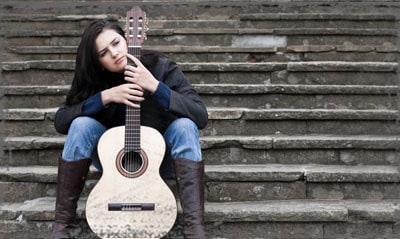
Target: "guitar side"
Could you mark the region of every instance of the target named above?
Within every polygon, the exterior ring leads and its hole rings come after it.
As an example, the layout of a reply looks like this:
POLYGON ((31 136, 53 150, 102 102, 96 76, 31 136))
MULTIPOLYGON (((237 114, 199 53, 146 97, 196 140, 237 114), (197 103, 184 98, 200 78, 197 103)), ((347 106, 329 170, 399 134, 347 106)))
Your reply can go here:
POLYGON ((142 151, 146 154, 148 163, 145 170, 140 176, 132 178, 124 176, 117 168, 116 161, 124 147, 124 142, 125 126, 120 126, 107 130, 100 139, 98 145, 98 152, 101 163, 103 167, 103 173, 100 179, 89 195, 86 206, 86 215, 87 221, 91 229, 101 238, 160 238, 166 235, 175 223, 177 211, 176 201, 174 195, 159 175, 159 168, 163 159, 165 148, 165 143, 160 133, 156 130, 150 127, 140 126, 141 130, 141 145, 142 151), (116 204, 120 206, 111 210, 109 207, 116 204))

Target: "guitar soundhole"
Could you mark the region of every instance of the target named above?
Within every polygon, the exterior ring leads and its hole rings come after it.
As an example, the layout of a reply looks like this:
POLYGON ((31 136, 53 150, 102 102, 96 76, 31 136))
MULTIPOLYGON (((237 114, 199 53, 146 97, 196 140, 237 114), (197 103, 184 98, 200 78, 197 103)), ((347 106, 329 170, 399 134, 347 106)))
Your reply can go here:
POLYGON ((146 170, 148 165, 148 161, 145 153, 142 151, 136 152, 134 151, 126 152, 123 148, 119 153, 117 157, 116 164, 118 170, 122 175, 126 177, 133 178, 141 176, 146 170))

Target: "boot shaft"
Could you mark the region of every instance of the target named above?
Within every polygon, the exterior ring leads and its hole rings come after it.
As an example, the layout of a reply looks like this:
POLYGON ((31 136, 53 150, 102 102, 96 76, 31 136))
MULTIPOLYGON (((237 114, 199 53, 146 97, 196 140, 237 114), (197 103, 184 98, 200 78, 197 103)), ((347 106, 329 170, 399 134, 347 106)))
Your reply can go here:
POLYGON ((196 162, 185 159, 179 158, 174 160, 174 163, 178 190, 183 211, 184 221, 184 234, 185 238, 197 238, 199 239, 206 238, 204 223, 204 161, 196 162))

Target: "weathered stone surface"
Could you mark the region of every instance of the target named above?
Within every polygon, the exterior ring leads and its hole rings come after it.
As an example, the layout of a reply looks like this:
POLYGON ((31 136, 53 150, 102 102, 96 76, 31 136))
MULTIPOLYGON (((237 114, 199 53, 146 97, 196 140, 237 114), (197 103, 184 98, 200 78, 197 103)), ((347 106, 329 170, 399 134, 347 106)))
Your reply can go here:
POLYGON ((262 181, 281 181, 279 182, 296 181, 300 180, 304 177, 303 170, 298 166, 282 165, 237 165, 211 165, 207 167, 206 172, 206 179, 212 181, 230 181, 234 182, 249 181, 262 181))
POLYGON ((398 166, 399 164, 400 152, 397 150, 374 150, 352 149, 347 150, 341 150, 339 154, 339 158, 340 162, 349 165, 389 165, 398 166))
MULTIPOLYGON (((200 93, 210 110, 208 127, 201 132, 201 143, 206 164, 206 224, 210 238, 400 238, 399 219, 399 169, 398 84, 398 5, 392 1, 356 3, 349 1, 319 3, 307 1, 214 1, 141 2, 150 17, 148 36, 144 48, 164 51, 183 68, 186 75, 200 93)), ((54 217, 54 198, 34 199, 45 196, 54 196, 58 156, 63 146, 64 138, 55 134, 52 124, 56 107, 63 101, 73 77, 74 58, 83 28, 92 20, 105 17, 124 24, 124 15, 130 6, 128 2, 114 1, 91 3, 54 2, 27 4, 22 1, 0 3, 2 35, 8 48, 4 55, 1 84, 11 86, 3 89, 3 103, 8 109, 1 114, 5 129, 4 156, 0 158, 0 185, 2 193, 0 212, 0 238, 45 238, 54 217), (41 170, 31 165, 43 165, 51 171, 41 170), (111 11, 115 16, 103 14, 111 11), (22 201, 9 204, 5 201, 22 201), (32 10, 41 14, 32 14, 32 10)), ((78 213, 80 232, 76 238, 95 239, 84 220, 84 199, 99 177, 98 173, 91 172, 82 196, 78 213)), ((176 224, 167 238, 182 238, 182 219, 180 213, 176 224)))
POLYGON ((324 20, 351 20, 355 21, 364 20, 394 20, 395 16, 390 14, 368 13, 354 13, 350 14, 346 13, 327 13, 323 12, 301 13, 281 12, 275 13, 271 13, 265 12, 267 13, 245 13, 239 15, 241 20, 254 20, 258 21, 265 20, 291 20, 295 21, 308 20, 315 20, 316 22, 320 22, 324 20))
POLYGON ((42 183, 38 183, 34 182, 33 183, 19 182, 0 182, 0 188, 2 193, 0 199, 1 197, 2 202, 22 202, 26 200, 31 200, 37 198, 48 196, 55 196, 56 188, 55 184, 42 183))
POLYGON ((398 80, 396 72, 290 72, 286 74, 272 73, 271 83, 276 84, 295 84, 318 85, 366 85, 398 85, 397 79, 398 80))
POLYGON ((314 222, 315 223, 296 223, 274 222, 246 222, 242 223, 232 222, 225 222, 207 226, 207 231, 211 234, 216 235, 216 238, 222 239, 235 238, 253 238, 262 239, 266 238, 273 239, 278 239, 282 238, 289 239, 318 239, 323 238, 323 224, 314 222))
POLYGON ((322 202, 300 201, 287 201, 273 200, 275 201, 255 202, 227 203, 211 203, 207 205, 207 209, 209 212, 206 220, 218 222, 220 219, 224 218, 224 222, 246 222, 257 221, 280 222, 299 221, 303 222, 316 221, 325 221, 334 222, 347 221, 348 210, 344 205, 326 202, 320 201, 322 202))
POLYGON ((392 231, 390 223, 366 223, 360 222, 362 223, 342 224, 344 223, 332 224, 328 224, 324 227, 326 235, 324 238, 328 239, 345 238, 376 239, 392 238, 392 231))
POLYGON ((338 51, 342 51, 347 52, 345 51, 358 52, 367 52, 374 51, 376 48, 374 46, 364 45, 355 45, 350 42, 344 42, 343 45, 337 46, 336 49, 338 51))
POLYGON ((299 199, 306 199, 306 184, 302 182, 230 182, 209 182, 206 184, 207 192, 207 201, 212 202, 223 202, 246 201, 282 200, 299 199))
POLYGON ((307 192, 308 198, 313 199, 326 199, 330 200, 334 199, 339 200, 346 199, 378 200, 397 199, 400 197, 399 191, 400 185, 399 183, 354 183, 350 182, 340 183, 321 183, 307 183, 307 192))
POLYGON ((305 35, 297 34, 289 34, 290 29, 286 29, 285 31, 281 31, 281 33, 288 33, 287 40, 287 45, 300 45, 304 44, 309 45, 340 45, 347 41, 355 45, 368 45, 377 46, 383 44, 396 44, 396 40, 397 36, 393 35, 394 31, 391 29, 388 31, 374 31, 376 30, 369 31, 359 32, 365 35, 354 35, 345 33, 336 35, 335 31, 338 29, 334 29, 331 31, 327 30, 324 34, 318 34, 317 30, 308 32, 311 35, 307 35, 307 29, 303 31, 299 30, 298 33, 305 33, 305 35))
POLYGON ((395 71, 397 67, 397 63, 375 62, 337 62, 331 61, 333 62, 292 62, 288 63, 288 71, 365 71, 395 71))
POLYGON ((247 137, 246 136, 242 137, 222 136, 218 137, 212 136, 202 137, 206 140, 201 140, 200 143, 202 147, 202 149, 206 149, 212 147, 217 147, 215 148, 230 146, 240 146, 244 148, 255 149, 264 149, 271 148, 272 146, 272 138, 268 136, 255 137, 251 136, 247 137))
POLYGON ((325 148, 330 149, 339 148, 344 149, 357 148, 380 149, 398 149, 400 145, 399 144, 398 137, 394 136, 293 136, 289 137, 285 136, 275 136, 273 139, 273 148, 325 148), (311 141, 309 137, 313 137, 311 141))
POLYGON ((378 165, 370 166, 351 166, 321 165, 314 166, 305 166, 305 177, 307 181, 312 182, 391 182, 396 183, 400 182, 400 172, 398 167, 392 166, 376 166, 378 165))
POLYGON ((38 166, 34 167, 0 167, 0 177, 2 181, 12 181, 33 182, 48 183, 52 183, 56 182, 57 170, 55 167, 50 167, 38 166))

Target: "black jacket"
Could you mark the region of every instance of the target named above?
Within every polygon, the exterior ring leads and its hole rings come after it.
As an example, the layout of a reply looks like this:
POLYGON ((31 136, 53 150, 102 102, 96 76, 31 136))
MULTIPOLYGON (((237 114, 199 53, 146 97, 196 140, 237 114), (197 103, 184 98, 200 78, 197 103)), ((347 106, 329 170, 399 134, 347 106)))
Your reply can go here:
MULTIPOLYGON (((155 65, 149 69, 155 78, 169 87, 170 91, 170 103, 168 108, 162 107, 154 97, 154 95, 145 93, 145 99, 141 104, 141 125, 151 127, 156 129, 162 134, 173 120, 184 117, 192 119, 197 125, 200 130, 207 125, 208 120, 208 116, 205 104, 202 101, 198 94, 191 85, 177 65, 176 63, 164 57, 160 57, 155 65)), ((72 120, 82 115, 82 110, 85 100, 77 104, 68 105, 64 102, 56 112, 54 125, 57 132, 63 134, 67 134, 72 120)), ((125 120, 125 105, 121 104, 112 103, 102 111, 90 116, 96 119, 108 128, 116 126, 123 125, 125 120)), ((118 79, 113 79, 119 84, 124 83, 122 73, 118 79)))

